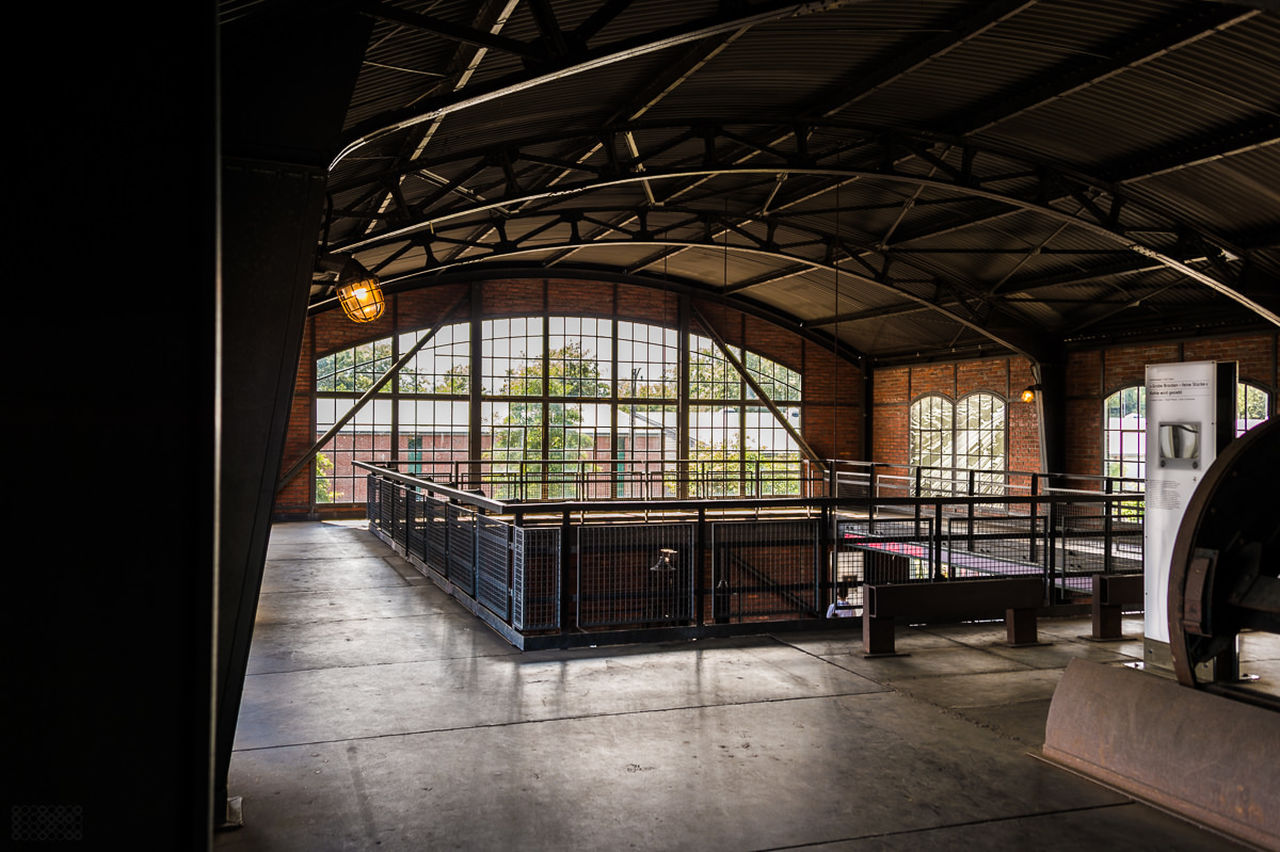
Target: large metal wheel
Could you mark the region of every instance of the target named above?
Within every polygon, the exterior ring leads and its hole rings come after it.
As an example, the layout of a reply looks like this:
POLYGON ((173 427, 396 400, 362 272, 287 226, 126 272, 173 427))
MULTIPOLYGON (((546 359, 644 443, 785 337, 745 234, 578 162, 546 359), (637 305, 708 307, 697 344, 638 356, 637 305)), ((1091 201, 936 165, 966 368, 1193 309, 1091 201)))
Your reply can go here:
POLYGON ((1168 602, 1170 644, 1177 680, 1188 687, 1207 687, 1213 680, 1197 673, 1198 665, 1234 653, 1236 636, 1244 629, 1280 632, 1280 417, 1274 417, 1230 443, 1208 470, 1189 502, 1177 534, 1172 555, 1168 602))

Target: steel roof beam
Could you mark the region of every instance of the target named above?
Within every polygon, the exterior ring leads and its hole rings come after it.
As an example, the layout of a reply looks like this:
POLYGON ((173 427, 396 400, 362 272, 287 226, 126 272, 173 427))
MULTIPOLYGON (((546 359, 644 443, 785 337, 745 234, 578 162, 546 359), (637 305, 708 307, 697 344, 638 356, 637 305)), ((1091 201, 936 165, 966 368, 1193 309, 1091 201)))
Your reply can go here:
POLYGON ((1164 56, 1178 49, 1261 14, 1258 10, 1243 11, 1228 4, 1202 3, 1190 11, 1183 9, 1141 32, 1126 34, 1101 47, 1098 51, 1106 59, 1091 61, 1066 61, 1046 71, 1029 85, 1005 90, 981 104, 937 121, 936 126, 950 128, 954 134, 964 136, 980 133, 998 124, 1105 80, 1124 71, 1164 56))
POLYGON ((982 198, 1033 212, 1051 222, 1068 223, 1085 232, 1162 263, 1239 302, 1274 324, 1280 326, 1280 306, 1272 307, 1260 303, 1235 290, 1227 284, 1186 265, 1167 253, 1137 241, 1121 231, 1076 216, 1035 200, 919 175, 833 167, 783 167, 772 166, 699 168, 647 172, 562 186, 556 189, 525 193, 517 197, 453 209, 416 224, 338 246, 338 250, 353 251, 396 240, 450 221, 466 218, 504 206, 524 205, 534 201, 564 198, 606 188, 623 186, 646 180, 665 180, 720 176, 773 175, 779 171, 840 179, 847 178, 867 179, 914 186, 922 186, 945 193, 982 198))
POLYGON ((949 19, 937 23, 946 31, 906 51, 897 45, 880 53, 850 74, 839 84, 798 112, 807 115, 830 117, 915 70, 954 50, 1029 7, 1035 5, 1036 0, 999 0, 974 9, 972 13, 958 20, 949 19))
MULTIPOLYGON (((514 74, 487 84, 478 92, 464 96, 447 96, 428 107, 392 111, 362 123, 354 130, 354 136, 336 154, 330 164, 330 170, 355 151, 374 141, 444 115, 628 60, 756 24, 825 11, 862 0, 824 0, 820 2, 781 2, 774 0, 736 4, 737 14, 721 12, 689 22, 668 27, 585 51, 571 64, 549 71, 514 74)), ((521 43, 507 44, 503 39, 501 45, 491 46, 519 54, 532 49, 521 43)), ((489 35, 467 28, 461 28, 465 32, 455 32, 453 36, 486 39, 489 35)), ((381 14, 391 14, 396 11, 380 4, 369 4, 381 14)))
POLYGON ((609 0, 601 4, 573 31, 573 38, 582 45, 587 43, 631 4, 632 0, 609 0))
POLYGON ((500 51, 518 56, 524 59, 542 60, 545 54, 536 46, 479 29, 447 21, 437 17, 411 12, 369 0, 357 3, 358 11, 375 19, 387 21, 442 37, 447 40, 500 51))
POLYGON ((1214 131, 1194 139, 1181 141, 1162 149, 1152 150, 1113 165, 1105 165, 1099 168, 1099 173, 1114 175, 1113 181, 1120 185, 1134 183, 1225 159, 1280 143, 1280 121, 1271 115, 1239 123, 1229 128, 1214 131))
POLYGON ((490 246, 490 250, 483 254, 441 261, 417 271, 386 278, 386 285, 393 286, 422 277, 469 265, 488 264, 518 256, 575 249, 588 249, 615 246, 633 247, 639 245, 704 249, 711 251, 779 258, 808 265, 811 271, 826 271, 914 302, 960 325, 982 334, 994 342, 1019 354, 1034 358, 1033 352, 1039 348, 1033 335, 1026 329, 1003 329, 981 325, 971 317, 955 312, 951 308, 918 295, 897 285, 888 279, 880 280, 841 268, 830 262, 791 255, 781 250, 710 242, 684 241, 652 237, 648 239, 588 240, 576 242, 565 241, 540 245, 522 245, 513 242, 501 247, 490 246))

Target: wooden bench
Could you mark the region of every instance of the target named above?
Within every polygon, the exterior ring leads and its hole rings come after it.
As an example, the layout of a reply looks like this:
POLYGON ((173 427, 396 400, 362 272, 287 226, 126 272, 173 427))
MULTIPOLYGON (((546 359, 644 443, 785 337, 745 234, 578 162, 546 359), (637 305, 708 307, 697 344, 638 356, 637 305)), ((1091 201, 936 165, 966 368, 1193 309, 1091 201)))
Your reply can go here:
POLYGON ((1122 632, 1122 614, 1125 609, 1141 609, 1144 604, 1144 575, 1135 573, 1115 575, 1093 574, 1092 579, 1092 601, 1091 606, 1092 632, 1088 639, 1095 641, 1115 641, 1124 639, 1122 632))
POLYGON ((868 656, 895 655, 895 618, 904 617, 926 621, 941 619, 1005 617, 1008 645, 1015 646, 1037 644, 1036 614, 1044 599, 1043 580, 1039 576, 876 585, 864 587, 863 628, 864 654, 868 656))

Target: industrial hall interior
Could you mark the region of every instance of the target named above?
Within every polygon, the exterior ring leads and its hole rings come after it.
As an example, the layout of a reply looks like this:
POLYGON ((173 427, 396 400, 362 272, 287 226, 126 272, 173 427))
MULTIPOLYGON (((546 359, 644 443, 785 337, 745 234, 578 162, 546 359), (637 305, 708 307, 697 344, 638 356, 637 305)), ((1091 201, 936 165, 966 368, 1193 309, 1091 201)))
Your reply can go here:
POLYGON ((7 848, 207 850, 1002 849, 1280 850, 1280 100, 1280 3, 1262 0, 227 0, 31 8, 11 42, 9 213, 8 351, 25 364, 4 415, 11 538, 5 627, 7 848))

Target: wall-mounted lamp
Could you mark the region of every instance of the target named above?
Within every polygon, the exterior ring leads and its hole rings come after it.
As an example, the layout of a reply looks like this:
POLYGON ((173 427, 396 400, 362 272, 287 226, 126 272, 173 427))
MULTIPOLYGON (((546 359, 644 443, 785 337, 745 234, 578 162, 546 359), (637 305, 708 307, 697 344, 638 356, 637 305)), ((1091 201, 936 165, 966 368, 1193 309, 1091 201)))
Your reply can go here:
POLYGON ((1021 393, 1021 401, 1025 403, 1031 403, 1035 401, 1038 393, 1042 391, 1042 386, 1039 384, 1033 384, 1025 388, 1021 393))
POLYGON ((332 275, 336 274, 336 294, 346 316, 354 322, 365 323, 373 321, 382 315, 385 308, 385 298, 378 278, 367 270, 352 255, 325 255, 318 260, 319 271, 332 275))

